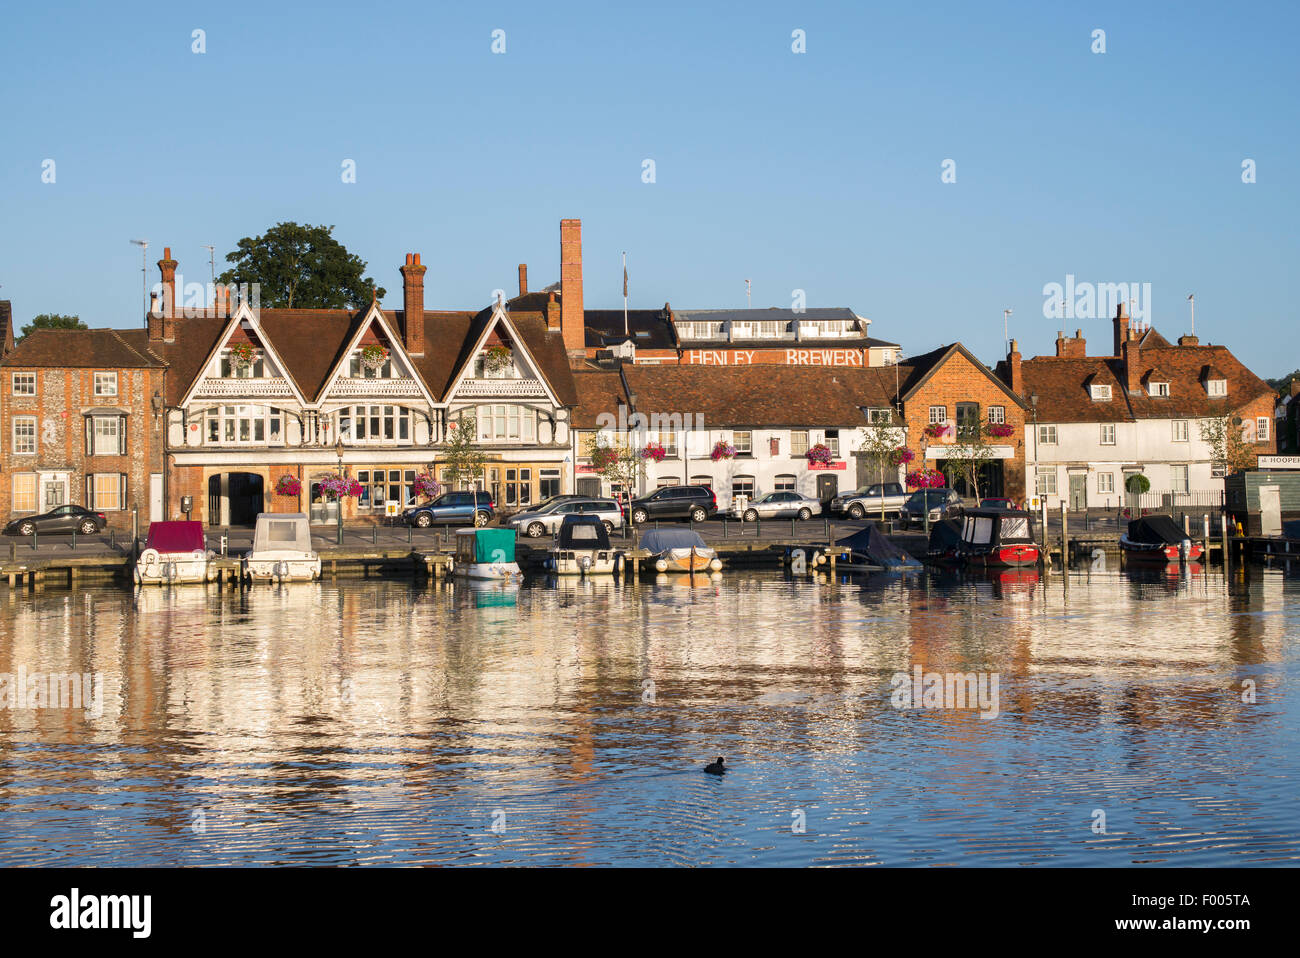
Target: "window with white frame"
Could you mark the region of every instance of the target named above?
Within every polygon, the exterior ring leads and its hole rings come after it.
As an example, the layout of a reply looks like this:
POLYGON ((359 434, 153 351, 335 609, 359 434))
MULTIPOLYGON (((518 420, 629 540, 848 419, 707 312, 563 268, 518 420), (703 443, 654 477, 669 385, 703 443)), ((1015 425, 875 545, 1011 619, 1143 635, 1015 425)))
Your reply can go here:
POLYGON ((1172 441, 1177 442, 1188 442, 1189 438, 1188 421, 1182 420, 1172 420, 1172 441))
POLYGON ((752 499, 754 495, 754 476, 734 476, 731 485, 731 494, 733 498, 740 495, 744 495, 752 499))
POLYGON ((988 422, 991 424, 1005 424, 1006 420, 1005 406, 990 406, 988 409, 988 422))
POLYGON ((352 353, 349 359, 349 377, 356 379, 387 379, 394 378, 393 367, 391 357, 386 358, 376 366, 370 366, 363 362, 361 352, 359 350, 352 353))
POLYGON ((86 418, 86 454, 95 456, 122 455, 127 454, 126 443, 126 417, 117 415, 110 416, 94 416, 86 418))
POLYGON ((95 372, 93 379, 93 388, 95 397, 116 397, 118 393, 118 374, 114 372, 95 372))
POLYGON ((1223 379, 1212 379, 1207 381, 1207 392, 1210 397, 1223 397, 1227 395, 1227 382, 1223 379))
POLYGON ((677 443, 677 433, 671 430, 667 430, 652 434, 648 437, 650 441, 659 443, 663 448, 665 452, 665 456, 669 458, 676 458, 678 454, 677 443))
POLYGON ((1095 401, 1110 401, 1112 398, 1112 387, 1108 384, 1093 384, 1091 387, 1091 398, 1095 401))
POLYGON ((794 475, 784 474, 775 476, 773 484, 773 491, 782 492, 796 492, 796 478, 794 475))
POLYGON ((36 372, 16 372, 11 375, 12 395, 17 396, 36 396, 36 372))
POLYGON ((656 487, 661 488, 680 485, 681 481, 678 477, 670 476, 665 476, 657 479, 656 487))
POLYGON ((126 509, 126 494, 127 484, 125 475, 114 473, 86 475, 86 501, 95 511, 118 511, 126 509))
POLYGON ((345 407, 337 412, 337 436, 346 444, 382 443, 387 442, 409 442, 411 435, 411 411, 406 407, 391 405, 368 404, 345 407))
POLYGON ((1148 392, 1150 396, 1157 397, 1168 397, 1170 394, 1168 382, 1154 381, 1149 381, 1148 388, 1148 392))
POLYGON ((1036 489, 1037 494, 1041 496, 1046 495, 1055 495, 1057 492, 1057 473, 1055 467, 1051 468, 1038 468, 1035 475, 1036 489))
POLYGON ((1171 466, 1171 489, 1175 492, 1185 492, 1189 491, 1189 471, 1187 465, 1182 465, 1176 464, 1171 466))
POLYGON ((1104 423, 1100 425, 1100 444, 1105 445, 1116 445, 1116 425, 1111 423, 1104 423))
POLYGON ((833 458, 838 459, 840 455, 839 438, 839 429, 829 429, 825 431, 825 443, 829 449, 833 458))
POLYGON ((809 433, 805 430, 797 430, 791 432, 791 455, 797 457, 805 456, 809 448, 809 433))
POLYGON ((477 418, 478 438, 482 441, 522 441, 531 442, 535 439, 537 414, 535 408, 509 404, 478 406, 477 418))
POLYGON ((12 478, 12 491, 11 510, 17 512, 35 512, 37 508, 37 475, 33 473, 15 473, 12 478))
POLYGON ((1270 430, 1271 426, 1269 417, 1258 417, 1256 420, 1256 441, 1261 442, 1269 441, 1271 435, 1270 430))
POLYGON ((12 450, 14 454, 23 455, 35 454, 37 450, 36 439, 37 421, 35 416, 18 416, 13 418, 13 435, 12 450))
POLYGON ((267 374, 265 362, 260 352, 256 352, 251 363, 243 364, 236 363, 229 351, 223 351, 220 358, 219 371, 220 378, 250 379, 255 378, 265 378, 267 374))
POLYGON ((1219 461, 1211 463, 1211 471, 1210 473, 1212 478, 1225 478, 1228 473, 1226 462, 1219 461))
POLYGON ((942 424, 947 422, 947 407, 933 405, 929 407, 929 416, 928 420, 930 424, 942 424))
POLYGON ((752 455, 752 432, 747 430, 739 430, 734 432, 733 437, 733 443, 737 455, 752 455))
POLYGON ((891 423, 893 418, 893 409, 886 407, 881 408, 869 408, 867 411, 867 421, 871 424, 887 425, 891 423))
POLYGON ((1097 474, 1097 489, 1099 493, 1114 493, 1114 474, 1110 472, 1101 472, 1097 474))
POLYGON ((1038 440, 1040 444, 1047 445, 1053 445, 1057 444, 1057 425, 1052 425, 1040 424, 1038 428, 1038 440))
POLYGON ((280 444, 284 443, 283 414, 279 408, 250 405, 231 405, 207 408, 204 412, 206 442, 211 445, 280 444))

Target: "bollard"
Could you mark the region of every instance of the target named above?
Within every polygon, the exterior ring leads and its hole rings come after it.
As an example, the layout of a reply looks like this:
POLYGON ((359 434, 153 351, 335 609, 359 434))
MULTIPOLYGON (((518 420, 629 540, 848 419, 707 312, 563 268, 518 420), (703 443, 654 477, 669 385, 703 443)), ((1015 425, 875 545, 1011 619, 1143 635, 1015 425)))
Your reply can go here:
POLYGON ((34 551, 38 549, 38 531, 33 525, 32 543, 32 547, 34 551))
POLYGON ((408 544, 413 544, 413 526, 408 524, 408 544))
POLYGON ((116 530, 111 528, 110 533, 110 547, 115 551, 117 547, 116 544, 116 530))
POLYGON ((74 526, 71 531, 71 548, 75 553, 76 545, 76 539, 77 531, 74 526))
POLYGON ((796 519, 792 517, 791 522, 791 536, 793 539, 796 535, 796 519))
POLYGON ((1182 515, 1182 521, 1184 536, 1186 537, 1190 537, 1190 525, 1189 516, 1184 512, 1182 515))
POLYGON ((372 529, 372 546, 377 545, 377 532, 378 526, 373 524, 372 529))
POLYGON ((723 537, 725 540, 728 536, 728 531, 727 520, 725 516, 722 519, 722 525, 723 537))

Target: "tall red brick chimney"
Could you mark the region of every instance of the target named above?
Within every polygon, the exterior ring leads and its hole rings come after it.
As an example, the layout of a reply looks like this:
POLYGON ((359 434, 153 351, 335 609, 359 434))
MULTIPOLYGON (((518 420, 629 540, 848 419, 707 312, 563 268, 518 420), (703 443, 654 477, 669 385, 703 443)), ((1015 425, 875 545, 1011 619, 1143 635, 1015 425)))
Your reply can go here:
POLYGON ((1126 389, 1131 394, 1141 392, 1141 359, 1139 343, 1137 337, 1126 331, 1129 336, 1121 345, 1121 350, 1124 366, 1126 389))
POLYGON ((171 255, 170 247, 165 247, 164 256, 157 264, 160 270, 163 295, 160 307, 163 314, 161 334, 163 341, 172 343, 175 339, 175 320, 177 313, 176 284, 176 271, 178 263, 171 255))
POLYGON ((1018 349, 1018 342, 1013 339, 1010 344, 1007 360, 1007 366, 1009 378, 1008 386, 1014 394, 1021 395, 1024 387, 1022 365, 1022 356, 1018 349))
POLYGON ((403 290, 404 320, 403 326, 404 346, 409 354, 417 356, 423 355, 425 350, 424 297, 424 276, 426 269, 420 262, 420 253, 411 254, 407 253, 405 265, 400 268, 404 284, 403 290))
POLYGON ((528 291, 527 282, 527 264, 519 264, 518 271, 519 295, 522 296, 526 295, 528 291))
POLYGON ((1123 344, 1129 340, 1129 320, 1125 304, 1117 304, 1116 315, 1113 320, 1114 330, 1114 355, 1118 357, 1122 354, 1123 344))
POLYGON ((585 330, 583 294, 581 229, 581 219, 563 219, 561 223, 561 329, 565 349, 571 356, 576 354, 585 355, 585 330))

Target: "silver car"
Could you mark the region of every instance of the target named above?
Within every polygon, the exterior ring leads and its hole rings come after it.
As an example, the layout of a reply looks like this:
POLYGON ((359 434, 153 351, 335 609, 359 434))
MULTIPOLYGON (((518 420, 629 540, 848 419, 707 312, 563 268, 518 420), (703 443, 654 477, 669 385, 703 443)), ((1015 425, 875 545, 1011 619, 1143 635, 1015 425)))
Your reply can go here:
POLYGON ((769 493, 746 504, 741 513, 741 518, 745 521, 753 521, 765 518, 788 518, 807 519, 822 513, 822 504, 818 499, 787 491, 769 493))
POLYGON ((569 498, 548 503, 535 510, 517 513, 509 518, 505 524, 523 535, 533 538, 556 534, 566 515, 577 514, 590 514, 598 516, 602 521, 607 532, 611 534, 622 528, 623 518, 620 506, 613 499, 585 498, 569 498))

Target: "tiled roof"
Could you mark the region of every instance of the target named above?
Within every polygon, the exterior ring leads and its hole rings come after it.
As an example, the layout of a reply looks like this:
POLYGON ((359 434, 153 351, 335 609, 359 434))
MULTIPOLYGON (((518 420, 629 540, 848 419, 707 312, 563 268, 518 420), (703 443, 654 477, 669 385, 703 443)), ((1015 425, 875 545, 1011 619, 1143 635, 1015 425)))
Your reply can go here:
POLYGON ((704 322, 753 321, 838 320, 856 321, 860 319, 851 309, 845 307, 827 308, 811 308, 799 311, 789 308, 773 308, 729 309, 673 309, 676 320, 683 322, 699 321, 704 322))
POLYGON ((638 348, 657 349, 674 349, 678 346, 675 332, 665 310, 629 310, 627 314, 627 335, 624 334, 624 312, 620 309, 588 309, 584 311, 585 343, 590 348, 600 348, 620 344, 631 338, 638 348))
POLYGON ((599 424, 597 418, 603 414, 617 415, 619 405, 628 403, 621 379, 618 371, 579 370, 573 373, 578 402, 572 413, 572 426, 577 429, 595 429, 599 424))
POLYGON ((0 365, 24 367, 129 368, 148 368, 165 365, 160 357, 150 352, 146 330, 117 330, 96 328, 83 330, 33 330, 0 361, 0 365))
POLYGON ((1144 371, 1157 370, 1156 381, 1170 382, 1170 396, 1153 398, 1144 389, 1132 394, 1126 392, 1123 360, 1115 357, 1093 357, 1079 358, 1036 357, 1022 363, 1025 396, 1038 394, 1038 419, 1047 422, 1110 422, 1137 419, 1204 418, 1222 414, 1227 409, 1238 408, 1272 391, 1269 386, 1239 362, 1225 346, 1195 346, 1146 347, 1139 350, 1139 362, 1144 371), (1201 371, 1207 367, 1223 371, 1220 377, 1227 380, 1227 397, 1208 397, 1201 371), (1112 384, 1111 402, 1093 401, 1088 387, 1091 382, 1112 384))

